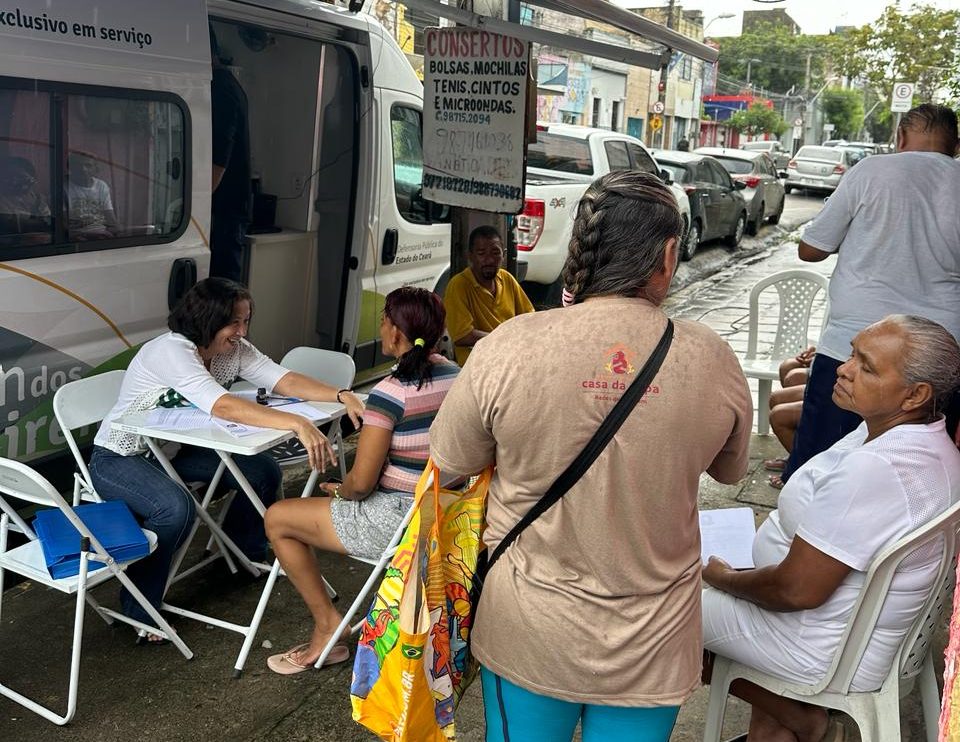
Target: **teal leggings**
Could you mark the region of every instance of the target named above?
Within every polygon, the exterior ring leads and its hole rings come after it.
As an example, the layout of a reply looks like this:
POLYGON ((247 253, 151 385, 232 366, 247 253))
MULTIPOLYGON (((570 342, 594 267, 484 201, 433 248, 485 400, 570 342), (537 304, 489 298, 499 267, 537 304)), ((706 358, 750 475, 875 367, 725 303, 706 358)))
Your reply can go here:
POLYGON ((660 707, 623 707, 580 704, 558 700, 530 692, 502 678, 482 666, 481 674, 486 726, 486 742, 570 742, 576 727, 580 721, 583 742, 667 742, 673 729, 680 706, 660 707))

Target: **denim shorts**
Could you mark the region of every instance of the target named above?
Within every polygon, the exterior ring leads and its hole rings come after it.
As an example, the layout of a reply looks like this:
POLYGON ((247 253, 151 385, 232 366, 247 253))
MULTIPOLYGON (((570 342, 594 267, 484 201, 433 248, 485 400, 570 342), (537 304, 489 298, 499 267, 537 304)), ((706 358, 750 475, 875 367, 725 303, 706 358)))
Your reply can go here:
POLYGON ((393 536, 413 502, 413 496, 405 493, 385 492, 375 491, 362 500, 333 499, 331 503, 331 517, 337 536, 345 548, 348 554, 369 559, 377 559, 389 544, 393 536))

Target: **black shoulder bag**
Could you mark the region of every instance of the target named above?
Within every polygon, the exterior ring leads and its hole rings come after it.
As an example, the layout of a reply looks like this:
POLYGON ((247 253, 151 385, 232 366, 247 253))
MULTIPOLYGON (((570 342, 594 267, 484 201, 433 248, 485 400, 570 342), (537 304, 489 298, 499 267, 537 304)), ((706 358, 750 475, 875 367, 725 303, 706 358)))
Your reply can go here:
POLYGON ((506 550, 530 524, 562 498, 590 467, 619 429, 644 394, 659 370, 671 346, 674 330, 672 320, 668 319, 666 327, 658 344, 637 377, 627 389, 581 452, 554 482, 545 494, 520 520, 501 541, 487 560, 484 553, 479 554, 477 569, 471 590, 471 604, 476 608, 486 576, 506 550))

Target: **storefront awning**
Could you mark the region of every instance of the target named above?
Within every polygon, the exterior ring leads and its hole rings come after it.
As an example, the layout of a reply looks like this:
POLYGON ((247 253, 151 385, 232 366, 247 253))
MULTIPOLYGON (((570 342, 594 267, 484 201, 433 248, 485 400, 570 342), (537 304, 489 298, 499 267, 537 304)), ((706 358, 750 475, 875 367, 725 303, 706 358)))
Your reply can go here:
POLYGON ((717 50, 631 12, 612 5, 604 0, 579 0, 575 3, 564 0, 527 0, 528 4, 533 4, 570 15, 608 24, 664 47, 660 52, 645 51, 547 30, 465 10, 433 0, 403 0, 407 6, 474 28, 484 28, 493 32, 509 35, 529 41, 651 69, 657 69, 669 59, 666 49, 687 53, 709 62, 715 61, 718 56, 717 50))

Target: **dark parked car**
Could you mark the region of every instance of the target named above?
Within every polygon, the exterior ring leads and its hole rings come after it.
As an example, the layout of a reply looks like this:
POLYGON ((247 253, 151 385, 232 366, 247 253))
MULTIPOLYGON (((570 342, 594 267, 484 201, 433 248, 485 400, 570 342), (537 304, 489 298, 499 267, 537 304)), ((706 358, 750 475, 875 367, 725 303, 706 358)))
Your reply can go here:
POLYGON ((694 152, 712 156, 724 167, 734 180, 743 182, 746 186, 742 194, 748 206, 747 233, 753 235, 757 234, 761 225, 768 220, 772 224, 778 224, 784 208, 785 192, 774 163, 765 152, 735 149, 706 147, 698 149, 694 152))
POLYGON ((690 260, 702 242, 723 237, 729 246, 736 247, 741 241, 747 223, 747 205, 740 191, 746 187, 745 183, 733 180, 717 160, 707 155, 670 150, 651 150, 652 154, 670 180, 684 189, 690 201, 691 221, 681 252, 681 259, 690 260))

